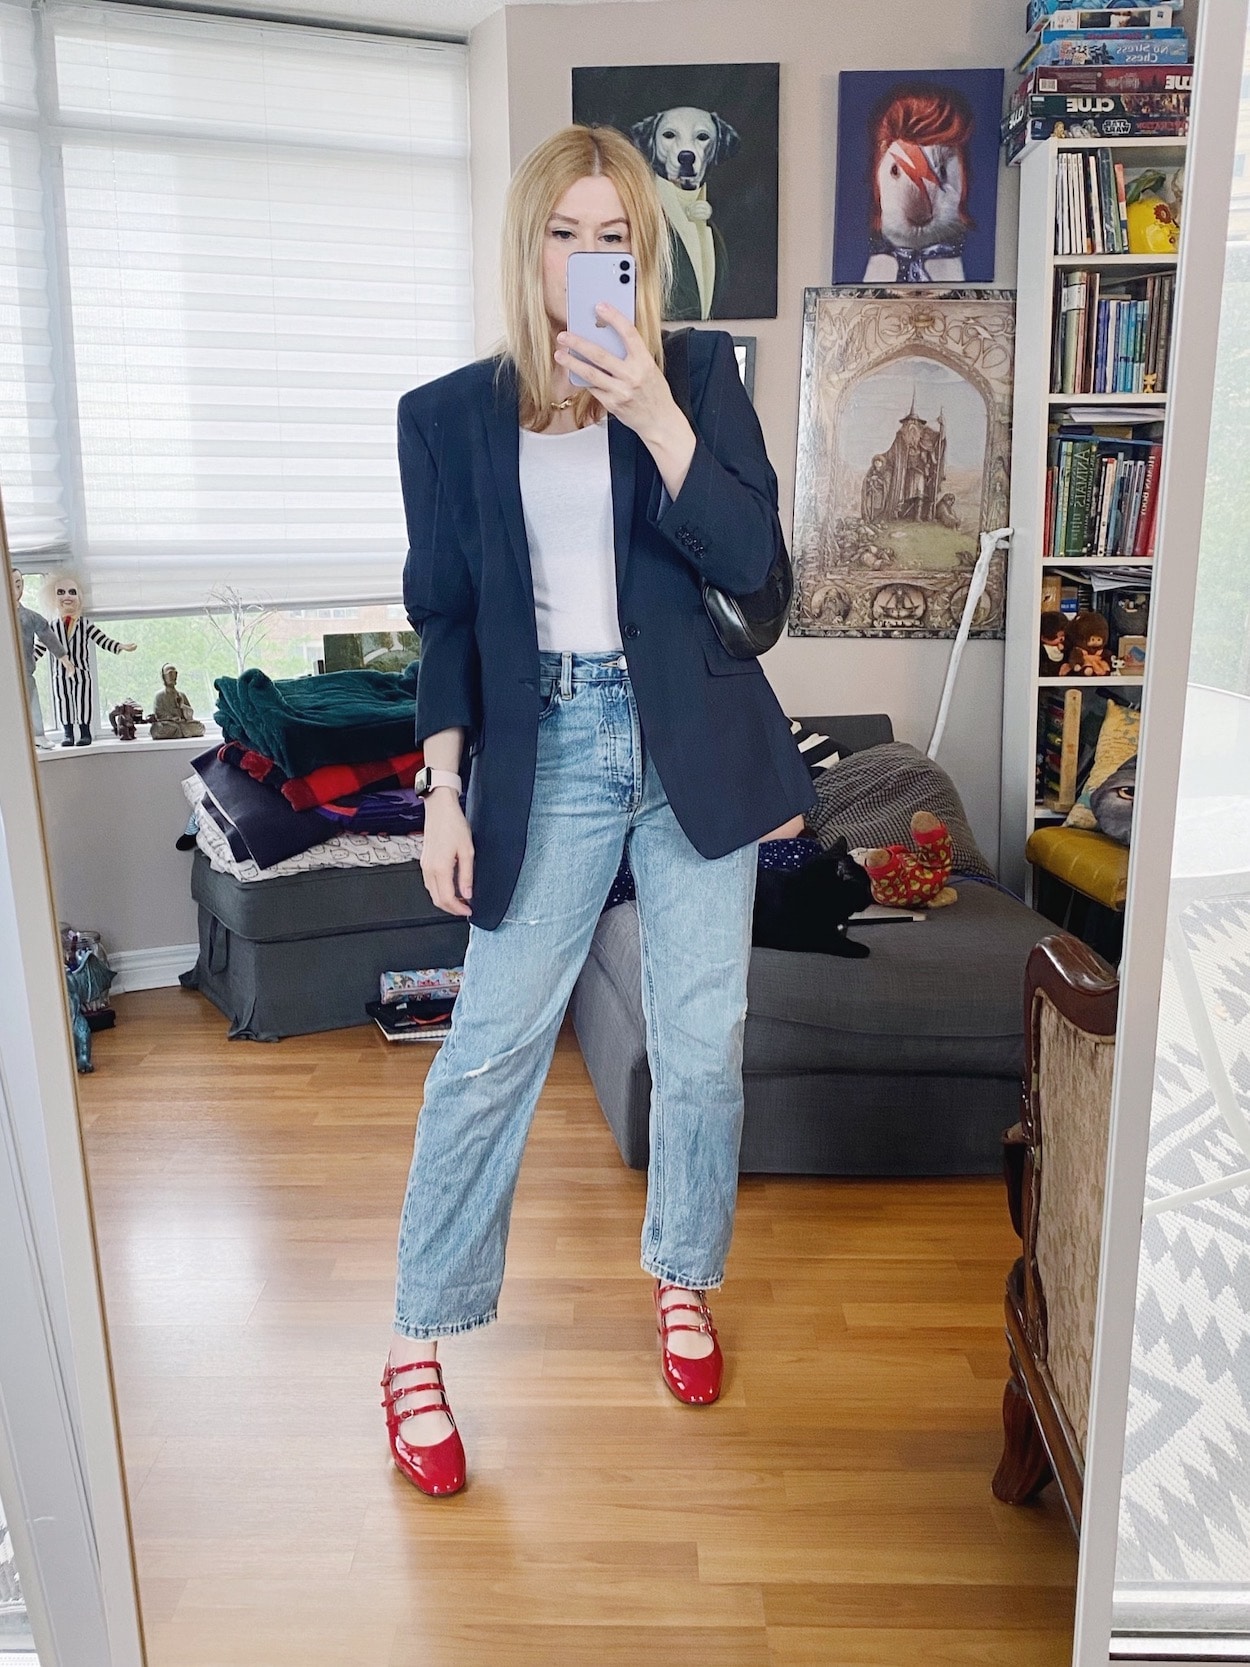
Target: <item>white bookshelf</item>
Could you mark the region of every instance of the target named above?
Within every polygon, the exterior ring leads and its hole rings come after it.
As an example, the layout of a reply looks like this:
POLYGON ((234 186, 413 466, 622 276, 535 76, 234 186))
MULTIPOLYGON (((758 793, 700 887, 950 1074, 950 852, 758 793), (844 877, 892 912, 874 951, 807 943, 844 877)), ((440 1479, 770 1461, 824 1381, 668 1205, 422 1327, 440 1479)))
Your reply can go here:
POLYGON ((1055 271, 1107 267, 1140 275, 1176 269, 1176 255, 1055 255, 1056 162, 1063 151, 1106 148, 1130 166, 1176 166, 1185 154, 1185 139, 1051 139, 1028 146, 1019 160, 1020 204, 1010 520, 1014 530, 1006 597, 999 868, 1003 883, 1029 897, 1032 887, 1024 850, 1033 828, 1063 820, 1058 813, 1035 803, 1035 775, 1039 697, 1044 688, 1142 687, 1142 678, 1071 679, 1039 676, 1037 663, 1043 571, 1049 569, 1141 568, 1145 578, 1153 566, 1152 558, 1043 558, 1048 442, 1050 424, 1064 411, 1131 409, 1151 412, 1150 421, 1165 420, 1168 394, 1055 394, 1050 387, 1055 271))

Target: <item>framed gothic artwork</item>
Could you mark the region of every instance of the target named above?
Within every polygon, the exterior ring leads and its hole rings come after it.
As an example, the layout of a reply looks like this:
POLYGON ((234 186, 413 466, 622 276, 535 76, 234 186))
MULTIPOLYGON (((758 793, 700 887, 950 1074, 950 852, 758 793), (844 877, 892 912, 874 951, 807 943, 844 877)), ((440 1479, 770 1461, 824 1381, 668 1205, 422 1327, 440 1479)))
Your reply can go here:
MULTIPOLYGON (((1008 505, 1015 296, 1005 289, 809 288, 805 295, 793 544, 795 588, 789 634, 907 639, 953 637, 958 629, 982 532, 1006 524, 1008 505)), ((1000 638, 1004 635, 1005 557, 997 554, 972 628, 975 636, 1000 638)))

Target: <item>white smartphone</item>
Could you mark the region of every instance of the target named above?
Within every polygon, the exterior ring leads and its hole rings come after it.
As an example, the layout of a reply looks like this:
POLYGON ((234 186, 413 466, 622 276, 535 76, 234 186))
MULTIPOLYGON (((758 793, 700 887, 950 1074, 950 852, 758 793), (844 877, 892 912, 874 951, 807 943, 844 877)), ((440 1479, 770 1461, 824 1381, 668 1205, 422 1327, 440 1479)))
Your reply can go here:
MULTIPOLYGON (((570 332, 596 343, 618 358, 626 357, 625 345, 616 329, 595 319, 595 306, 606 301, 616 307, 632 324, 635 320, 636 260, 630 253, 605 251, 575 251, 569 255, 566 268, 567 327, 570 332)), ((570 370, 570 382, 577 387, 587 387, 586 381, 570 370)))

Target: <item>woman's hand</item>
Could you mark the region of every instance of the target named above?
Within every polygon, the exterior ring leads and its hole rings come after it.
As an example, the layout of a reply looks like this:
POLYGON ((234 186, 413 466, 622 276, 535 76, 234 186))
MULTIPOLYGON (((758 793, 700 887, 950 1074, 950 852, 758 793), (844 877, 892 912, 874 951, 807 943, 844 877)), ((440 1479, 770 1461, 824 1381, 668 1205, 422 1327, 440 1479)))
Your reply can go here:
POLYGON ((696 441, 691 426, 676 404, 667 381, 633 324, 613 305, 600 302, 596 308, 596 317, 617 331, 626 347, 626 358, 620 359, 599 345, 567 331, 557 333, 555 361, 585 380, 604 410, 635 431, 651 453, 671 498, 676 498, 693 458, 696 441))
POLYGON ((438 908, 452 915, 467 917, 471 912, 474 853, 472 834, 458 799, 450 787, 439 787, 430 792, 425 801, 425 823, 421 865, 422 875, 432 900, 438 908))

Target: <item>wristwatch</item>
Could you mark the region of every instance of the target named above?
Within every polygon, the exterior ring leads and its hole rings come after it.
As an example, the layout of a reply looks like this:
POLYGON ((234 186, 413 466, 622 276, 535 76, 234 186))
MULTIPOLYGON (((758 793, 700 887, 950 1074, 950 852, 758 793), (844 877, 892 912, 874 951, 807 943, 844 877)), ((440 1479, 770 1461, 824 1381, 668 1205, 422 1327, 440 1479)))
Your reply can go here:
POLYGON ((451 787, 458 798, 463 790, 460 776, 456 773, 440 769, 435 769, 425 766, 416 773, 414 780, 414 792, 421 798, 426 798, 435 787, 451 787))

